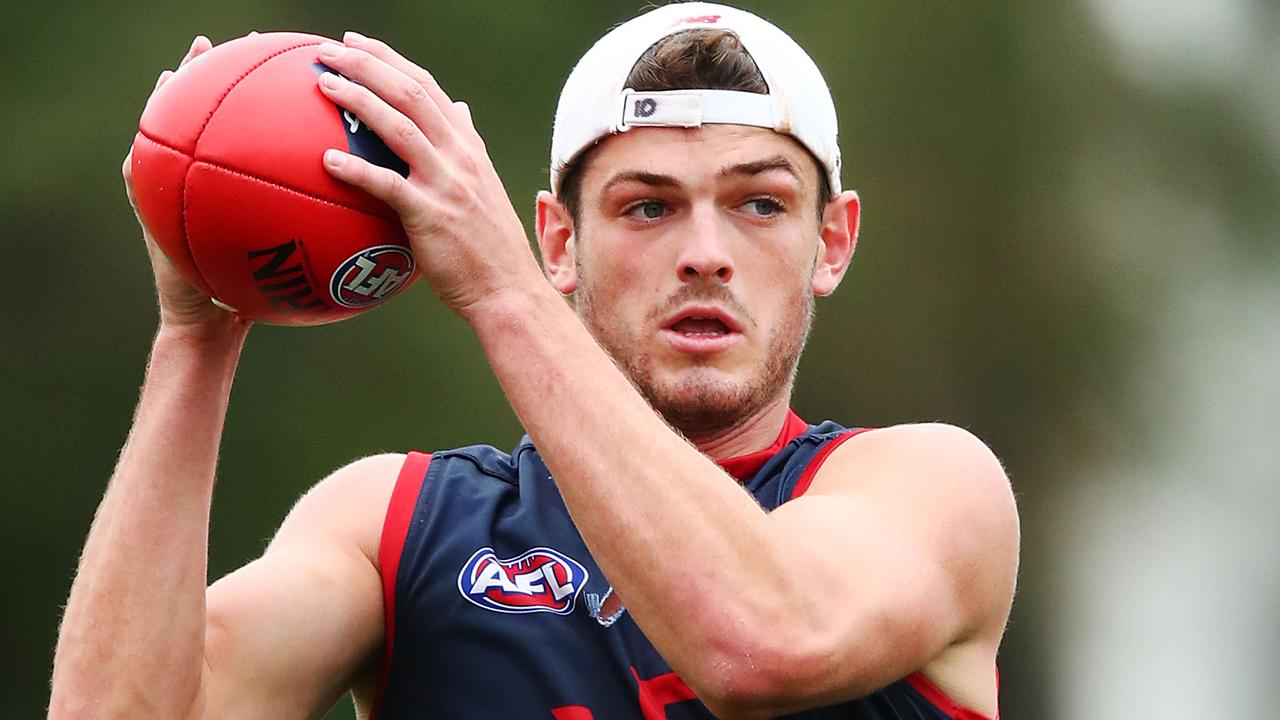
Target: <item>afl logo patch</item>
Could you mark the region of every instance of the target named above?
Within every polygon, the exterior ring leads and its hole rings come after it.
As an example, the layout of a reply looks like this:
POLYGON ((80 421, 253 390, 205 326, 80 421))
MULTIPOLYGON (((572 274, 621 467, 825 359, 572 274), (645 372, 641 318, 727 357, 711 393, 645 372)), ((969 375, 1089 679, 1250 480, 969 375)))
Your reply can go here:
POLYGON ((578 595, 587 582, 588 572, 580 563, 554 549, 542 547, 532 549, 517 557, 509 559, 499 559, 490 547, 477 550, 464 565, 458 577, 458 587, 463 597, 482 608, 505 613, 549 612, 559 615, 567 615, 572 612, 578 595))
POLYGON ((353 255, 338 266, 329 283, 331 297, 339 305, 351 308, 361 308, 370 306, 385 300, 406 284, 413 274, 415 265, 412 255, 406 248, 396 245, 384 245, 367 248, 353 255))

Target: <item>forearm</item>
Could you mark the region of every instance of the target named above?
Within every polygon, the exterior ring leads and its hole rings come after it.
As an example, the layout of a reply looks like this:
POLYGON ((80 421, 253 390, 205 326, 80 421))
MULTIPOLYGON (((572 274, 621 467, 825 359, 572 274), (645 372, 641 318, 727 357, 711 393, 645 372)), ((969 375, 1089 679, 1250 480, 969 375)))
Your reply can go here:
POLYGON ((689 666, 721 661, 720 653, 737 651, 721 643, 751 642, 740 630, 780 604, 792 602, 794 554, 789 559, 761 507, 715 464, 669 428, 602 351, 572 311, 553 292, 493 303, 497 307, 472 321, 509 400, 549 466, 576 524, 596 559, 633 616, 662 653, 691 685, 697 672, 716 670, 689 666), (672 601, 680 598, 680 611, 672 612, 672 601))
POLYGON ((203 665, 209 515, 217 453, 234 371, 248 326, 228 321, 221 332, 198 335, 163 328, 157 336, 133 427, 92 525, 66 608, 55 655, 51 717, 183 717, 198 700, 203 665))

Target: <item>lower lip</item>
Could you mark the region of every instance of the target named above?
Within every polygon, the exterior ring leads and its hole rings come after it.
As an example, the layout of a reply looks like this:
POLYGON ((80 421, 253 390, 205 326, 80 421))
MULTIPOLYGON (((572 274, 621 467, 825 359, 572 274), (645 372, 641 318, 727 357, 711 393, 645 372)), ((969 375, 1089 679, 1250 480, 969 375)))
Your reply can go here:
POLYGON ((675 349, 682 352, 701 355, 709 355, 724 352, 737 345, 742 339, 742 334, 735 332, 731 332, 720 335, 691 335, 664 328, 661 333, 665 340, 675 349))

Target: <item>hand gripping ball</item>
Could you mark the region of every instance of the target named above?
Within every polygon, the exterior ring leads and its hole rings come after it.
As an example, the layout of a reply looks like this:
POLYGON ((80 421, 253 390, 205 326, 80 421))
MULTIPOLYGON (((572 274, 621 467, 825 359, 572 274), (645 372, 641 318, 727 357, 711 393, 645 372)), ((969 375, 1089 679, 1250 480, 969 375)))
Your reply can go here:
POLYGON ((313 325, 345 319, 373 307, 410 285, 419 274, 396 212, 367 193, 333 179, 322 166, 325 149, 340 148, 407 176, 408 168, 360 120, 323 96, 317 85, 319 74, 327 69, 317 62, 318 47, 326 37, 284 32, 253 35, 226 42, 193 59, 155 93, 143 112, 132 150, 132 173, 137 209, 159 245, 186 280, 223 306, 248 319, 287 325, 313 325))

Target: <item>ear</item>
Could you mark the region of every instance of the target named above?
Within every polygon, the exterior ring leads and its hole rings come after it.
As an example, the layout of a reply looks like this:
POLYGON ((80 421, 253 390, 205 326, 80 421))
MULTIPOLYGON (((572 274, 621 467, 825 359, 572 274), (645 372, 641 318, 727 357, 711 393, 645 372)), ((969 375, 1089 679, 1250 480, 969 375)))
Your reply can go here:
POLYGON ((811 290, 817 295, 824 296, 833 293, 846 273, 856 246, 860 216, 860 201, 855 191, 844 191, 829 201, 824 211, 820 231, 820 247, 816 258, 811 290))
POLYGON ((568 295, 576 290, 575 236, 572 218, 569 212, 555 195, 545 190, 538 193, 536 203, 536 233, 545 273, 550 282, 561 294, 568 295))

